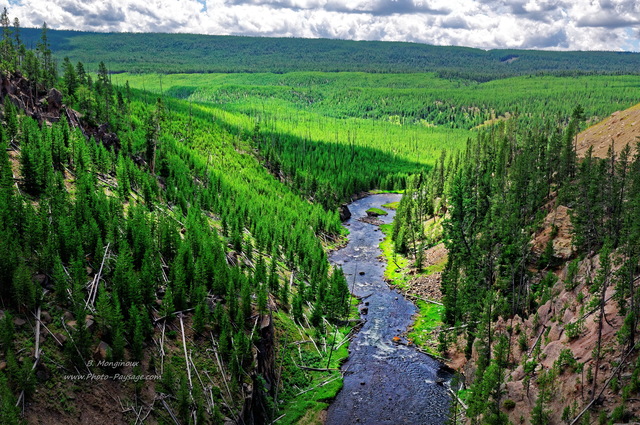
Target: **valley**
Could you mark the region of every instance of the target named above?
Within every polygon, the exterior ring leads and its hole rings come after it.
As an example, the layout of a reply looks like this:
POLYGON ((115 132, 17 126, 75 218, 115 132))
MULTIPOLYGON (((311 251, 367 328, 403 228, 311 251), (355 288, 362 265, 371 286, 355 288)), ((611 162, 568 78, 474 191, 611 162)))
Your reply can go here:
POLYGON ((0 44, 1 64, 0 193, 0 415, 3 424, 149 423, 154 424, 331 424, 363 423, 481 424, 630 423, 640 418, 640 358, 637 347, 640 226, 640 141, 638 54, 482 50, 400 43, 178 35, 107 34, 27 29, 5 27, 0 44))

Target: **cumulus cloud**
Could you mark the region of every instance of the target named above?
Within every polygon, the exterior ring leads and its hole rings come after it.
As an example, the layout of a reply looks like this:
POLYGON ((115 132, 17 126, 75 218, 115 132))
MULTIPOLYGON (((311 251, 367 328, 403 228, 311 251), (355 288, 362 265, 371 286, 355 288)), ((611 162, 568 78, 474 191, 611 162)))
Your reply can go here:
POLYGON ((40 26, 45 20, 50 28, 98 31, 173 32, 236 35, 245 35, 399 41, 405 41, 443 45, 459 45, 483 48, 528 48, 566 50, 638 50, 640 27, 640 2, 636 0, 119 0, 115 2, 104 0, 0 0, 0 7, 6 6, 11 17, 18 16, 23 26, 40 26))
POLYGON ((601 11, 601 12, 584 16, 577 21, 577 27, 593 27, 616 28, 632 27, 632 26, 640 24, 640 20, 610 12, 601 11))

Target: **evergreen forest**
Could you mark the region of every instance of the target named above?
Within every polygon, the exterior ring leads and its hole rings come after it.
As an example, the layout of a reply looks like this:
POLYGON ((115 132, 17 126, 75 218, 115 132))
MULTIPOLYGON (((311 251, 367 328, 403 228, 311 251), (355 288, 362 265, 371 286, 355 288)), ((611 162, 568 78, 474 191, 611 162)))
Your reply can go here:
MULTIPOLYGON (((604 138, 609 155, 577 154, 581 131, 640 102, 639 55, 633 53, 484 50, 400 43, 154 34, 106 34, 24 28, 5 11, 0 17, 0 111, 0 417, 3 424, 35 423, 45 413, 59 423, 84 423, 86 410, 115 423, 201 424, 322 423, 323 412, 342 387, 341 365, 348 357, 349 342, 361 318, 344 271, 328 262, 328 253, 346 244, 345 204, 374 191, 403 192, 393 224, 380 226, 387 238, 380 239, 388 282, 417 300, 419 309, 409 342, 455 368, 462 385, 452 385, 450 422, 478 424, 629 423, 640 418, 640 357, 638 351, 640 248, 640 139, 621 147, 604 138), (416 295, 418 282, 437 282, 429 295, 416 295), (447 252, 440 262, 428 262, 435 249, 447 252)), ((629 118, 625 131, 633 133, 640 124, 629 118)))

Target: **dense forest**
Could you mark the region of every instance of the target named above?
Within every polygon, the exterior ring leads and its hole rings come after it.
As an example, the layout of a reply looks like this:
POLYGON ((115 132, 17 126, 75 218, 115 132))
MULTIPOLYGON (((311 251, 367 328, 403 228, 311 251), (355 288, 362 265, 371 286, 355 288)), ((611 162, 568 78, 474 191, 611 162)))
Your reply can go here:
POLYGON ((545 126, 530 127, 514 119, 482 132, 458 153, 441 157, 431 174, 413 177, 399 207, 393 233, 396 250, 415 256, 424 245, 435 243, 425 236, 425 223, 436 215, 443 218, 443 240, 448 252, 448 260, 442 276, 443 322, 453 331, 440 333, 440 350, 445 353, 456 346, 473 359, 474 367, 466 414, 472 423, 507 424, 518 413, 529 418, 532 424, 556 423, 560 418, 567 423, 591 423, 591 414, 598 415, 599 423, 626 422, 638 412, 629 403, 639 391, 637 377, 640 372, 636 347, 638 324, 637 293, 639 226, 640 155, 635 144, 618 151, 610 149, 607 158, 594 158, 589 150, 584 158, 576 158, 575 139, 584 118, 582 107, 576 106, 567 124, 547 122, 545 126), (530 410, 509 399, 507 381, 514 379, 518 366, 524 373, 524 386, 538 389, 530 410), (572 252, 555 252, 554 240, 562 229, 548 220, 562 210, 569 210, 572 252), (555 320, 564 331, 563 348, 550 368, 547 356, 555 355, 548 348, 554 340, 548 335, 555 320), (575 356, 570 347, 587 335, 587 320, 590 316, 593 348, 586 356, 575 356), (577 374, 575 387, 584 391, 573 398, 559 391, 558 380, 570 373, 577 374), (603 330, 617 315, 620 319, 614 335, 604 338, 603 330), (561 317, 572 308, 579 308, 579 318, 566 322, 561 317), (555 317, 543 319, 550 307, 561 308, 555 317), (536 237, 544 232, 550 237, 541 247, 536 237), (605 369, 602 363, 611 358, 615 359, 612 369, 605 369), (611 403, 602 408, 605 388, 611 403))
POLYGON ((582 104, 589 121, 597 121, 617 110, 628 108, 637 100, 634 88, 640 84, 640 78, 633 76, 546 77, 515 77, 480 84, 468 81, 443 79, 431 74, 295 73, 282 74, 146 74, 142 75, 118 74, 111 77, 118 83, 156 93, 174 96, 208 108, 222 121, 232 126, 229 131, 251 132, 267 164, 276 175, 281 172, 294 177, 292 183, 304 194, 332 208, 352 194, 373 188, 388 190, 405 188, 407 176, 424 171, 434 165, 443 148, 453 151, 463 148, 466 141, 483 128, 515 116, 526 125, 536 126, 548 119, 567 122, 572 112, 571 104, 582 104), (355 174, 352 170, 354 163, 359 168, 355 174))
MULTIPOLYGON (((114 87, 103 63, 96 76, 87 73, 82 63, 73 64, 65 58, 58 74, 45 27, 34 50, 24 48, 18 23, 11 25, 5 12, 2 16, 1 68, 4 124, 0 129, 0 296, 2 300, 0 393, 3 424, 21 423, 20 412, 45 381, 48 395, 38 399, 54 412, 73 414, 66 375, 92 373, 118 374, 132 361, 133 375, 158 377, 151 388, 155 395, 149 400, 144 380, 124 383, 122 389, 139 408, 161 402, 165 408, 151 413, 163 424, 177 417, 184 423, 221 423, 225 416, 262 424, 279 411, 272 400, 280 390, 280 401, 292 396, 288 378, 303 388, 313 382, 309 375, 282 362, 291 355, 275 342, 272 320, 288 323, 300 337, 320 339, 350 314, 348 288, 341 270, 329 267, 321 240, 331 244, 341 234, 338 212, 305 201, 268 173, 253 156, 251 135, 233 134, 211 120, 208 110, 179 101, 146 98, 128 87, 114 87), (90 358, 122 365, 89 370, 90 358), (203 365, 217 374, 203 377, 203 365), (314 329, 302 331, 295 322, 314 329)), ((330 349, 306 357, 307 365, 325 362, 330 349)), ((91 379, 74 383, 91 393, 91 379)))
MULTIPOLYGON (((67 55, 74 62, 81 61, 92 71, 96 71, 100 61, 107 63, 112 71, 141 73, 156 72, 170 73, 249 72, 271 72, 314 71, 337 72, 353 71, 379 73, 398 72, 437 72, 445 78, 460 78, 484 81, 511 76, 544 73, 560 75, 577 75, 594 73, 619 74, 637 74, 640 62, 640 54, 624 52, 562 52, 519 50, 485 50, 461 47, 433 46, 415 43, 316 39, 272 38, 175 34, 97 33, 51 30, 50 35, 51 46, 60 61, 67 55)), ((25 28, 23 35, 27 46, 36 45, 40 31, 25 28)))

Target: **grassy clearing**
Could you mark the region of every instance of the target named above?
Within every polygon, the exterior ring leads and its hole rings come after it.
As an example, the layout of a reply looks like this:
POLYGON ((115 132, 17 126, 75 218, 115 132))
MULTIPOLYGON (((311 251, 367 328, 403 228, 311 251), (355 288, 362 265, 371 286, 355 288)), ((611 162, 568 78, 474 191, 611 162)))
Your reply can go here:
POLYGON ((390 193, 399 194, 404 194, 404 190, 384 190, 377 189, 373 190, 370 190, 369 193, 374 194, 386 194, 390 193))
POLYGON ((385 216, 389 214, 385 211, 379 208, 378 208, 373 207, 366 210, 366 213, 371 216, 385 216))
POLYGON ((433 354, 438 355, 436 347, 437 340, 434 336, 434 331, 442 325, 442 316, 444 312, 444 307, 442 306, 418 300, 416 304, 419 310, 416 316, 411 330, 407 336, 413 343, 433 354))
POLYGON ((382 205, 382 207, 395 210, 398 208, 400 202, 398 201, 394 202, 387 203, 382 205))
POLYGON ((393 224, 384 224, 380 226, 380 230, 386 235, 380 245, 383 257, 386 261, 386 267, 384 273, 385 279, 392 285, 405 289, 408 280, 406 275, 403 271, 409 266, 409 260, 403 256, 395 253, 393 243, 391 236, 392 228, 393 224))

